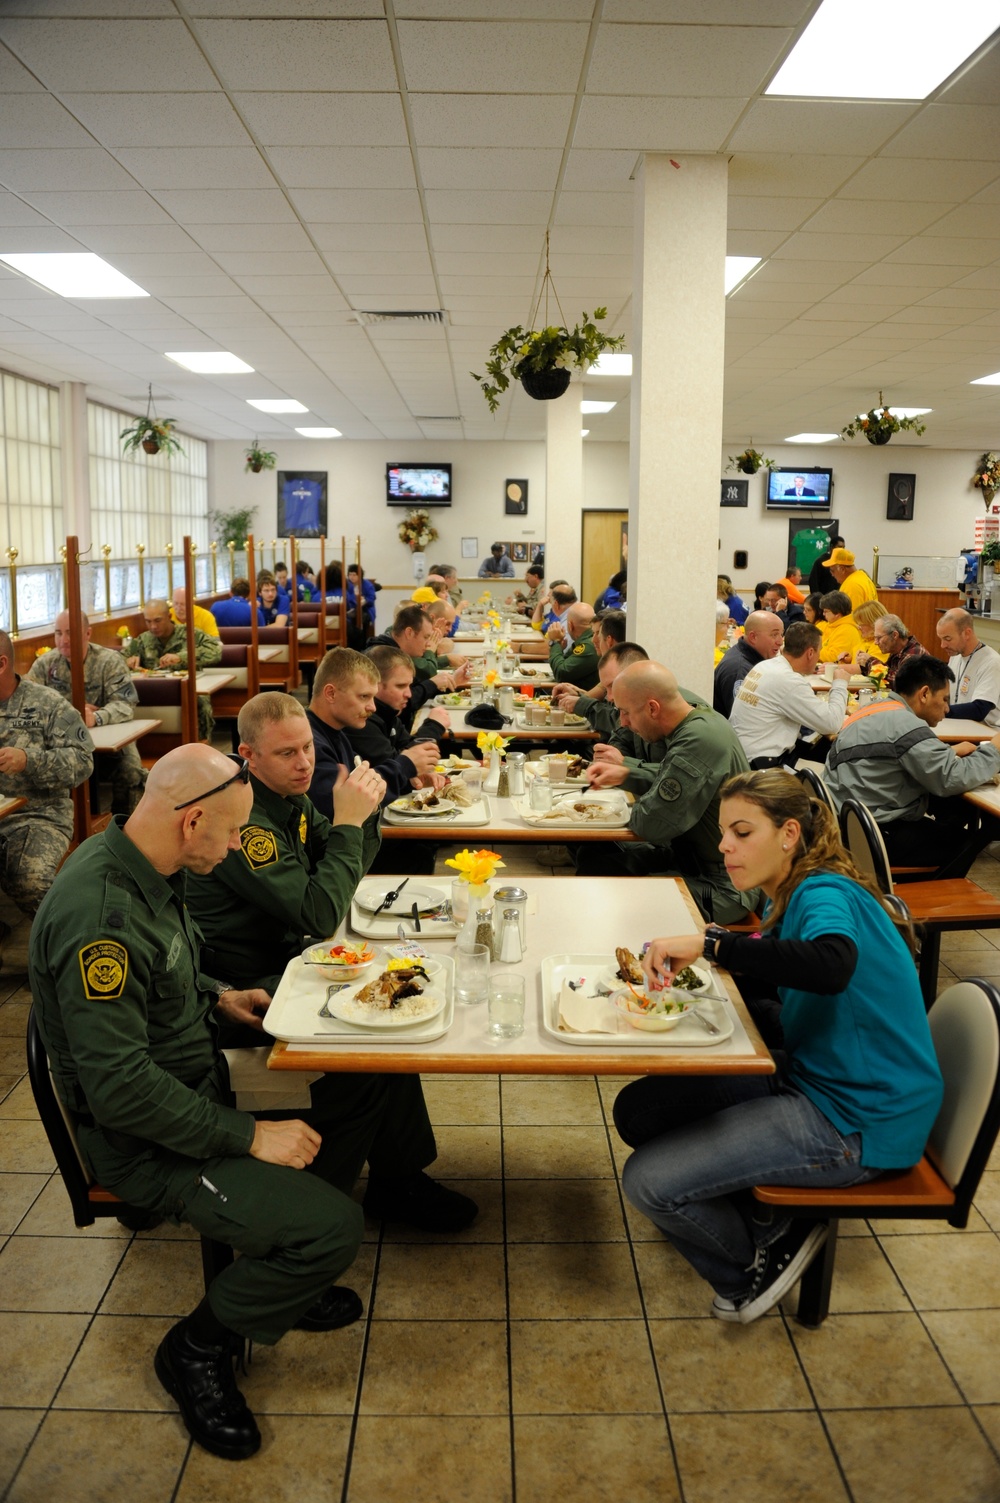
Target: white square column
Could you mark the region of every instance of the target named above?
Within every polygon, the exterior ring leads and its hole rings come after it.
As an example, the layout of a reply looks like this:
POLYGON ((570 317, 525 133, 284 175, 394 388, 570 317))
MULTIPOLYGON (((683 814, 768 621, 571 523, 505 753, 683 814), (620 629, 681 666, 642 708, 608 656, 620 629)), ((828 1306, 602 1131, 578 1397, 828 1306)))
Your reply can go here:
POLYGON ((721 156, 670 157, 647 153, 637 176, 634 266, 634 354, 631 413, 628 603, 629 636, 676 673, 682 683, 711 700, 718 554, 725 331, 724 271, 726 250, 728 162, 721 156))
POLYGON ((581 590, 583 481, 581 397, 583 388, 580 380, 572 380, 568 389, 562 397, 546 402, 546 454, 545 579, 565 578, 580 595, 581 590))

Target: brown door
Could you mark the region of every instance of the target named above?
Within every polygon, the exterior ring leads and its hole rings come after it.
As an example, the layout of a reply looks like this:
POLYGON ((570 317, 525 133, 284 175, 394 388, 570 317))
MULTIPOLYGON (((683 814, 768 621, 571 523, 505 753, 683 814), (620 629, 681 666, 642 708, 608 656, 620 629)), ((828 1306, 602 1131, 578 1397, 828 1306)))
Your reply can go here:
POLYGON ((592 604, 601 591, 605 589, 611 576, 624 568, 623 549, 623 537, 627 530, 628 512, 624 510, 583 510, 582 515, 582 564, 581 599, 592 604))

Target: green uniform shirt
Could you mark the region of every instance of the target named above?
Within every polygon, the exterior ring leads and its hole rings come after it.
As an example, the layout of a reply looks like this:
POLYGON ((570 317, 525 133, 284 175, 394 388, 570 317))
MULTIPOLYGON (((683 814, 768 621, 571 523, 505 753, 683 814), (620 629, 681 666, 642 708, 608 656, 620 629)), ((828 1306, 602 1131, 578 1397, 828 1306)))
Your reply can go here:
MULTIPOLYGON (((158 639, 151 631, 144 631, 136 640, 136 651, 143 669, 157 669, 162 655, 174 653, 178 655, 180 668, 187 668, 187 627, 182 625, 177 625, 167 640, 158 639)), ((194 634, 196 670, 218 665, 222 659, 222 641, 195 627, 194 634)))
POLYGON ((573 713, 584 716, 591 727, 601 735, 610 745, 612 736, 619 730, 619 717, 616 707, 607 700, 594 699, 583 693, 573 707, 573 713))
MULTIPOLYGON (((30 982, 40 1028, 60 1098, 75 1111, 90 1114, 102 1128, 135 1136, 191 1158, 246 1154, 255 1133, 254 1119, 217 1099, 225 1090, 226 1076, 217 1052, 211 1015, 217 1000, 200 971, 199 936, 185 905, 185 872, 163 877, 113 821, 106 831, 87 840, 62 868, 33 921, 30 951, 30 982)), ((88 1153, 94 1158, 93 1141, 100 1134, 88 1133, 88 1153)))
POLYGON ((304 795, 281 796, 251 777, 254 799, 249 823, 241 830, 241 850, 231 852, 210 875, 189 878, 188 901, 210 952, 210 963, 221 979, 242 987, 263 986, 272 993, 288 961, 304 948, 309 938, 330 938, 346 916, 355 889, 379 844, 375 833, 368 852, 366 830, 353 826, 333 826, 304 795))
POLYGON ((599 682, 598 665, 598 656, 592 640, 592 630, 588 627, 568 650, 559 642, 551 643, 549 650, 549 662, 556 682, 565 682, 574 684, 585 690, 591 689, 599 682))
POLYGON ((726 719, 708 707, 695 707, 662 743, 663 753, 652 782, 630 776, 624 785, 637 795, 629 818, 629 828, 642 840, 658 848, 670 847, 669 866, 690 877, 703 879, 716 894, 730 899, 738 907, 752 908, 757 892, 738 894, 730 882, 719 848, 719 789, 729 777, 750 768, 738 739, 726 719))
MULTIPOLYGON (((630 786, 633 791, 652 782, 658 774, 668 743, 664 740, 646 742, 631 729, 618 725, 608 743, 621 752, 625 763, 630 769, 630 786)), ((687 703, 700 708, 708 708, 706 701, 694 692, 680 686, 678 692, 687 703)))

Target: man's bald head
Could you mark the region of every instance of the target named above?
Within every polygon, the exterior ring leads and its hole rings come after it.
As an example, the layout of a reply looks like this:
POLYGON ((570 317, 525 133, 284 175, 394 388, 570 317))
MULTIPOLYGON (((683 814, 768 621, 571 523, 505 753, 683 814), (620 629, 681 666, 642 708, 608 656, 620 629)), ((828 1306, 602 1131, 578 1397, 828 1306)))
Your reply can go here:
MULTIPOLYGON (((62 610, 56 617, 54 623, 54 640, 56 650, 68 661, 71 655, 71 618, 68 610, 62 610)), ((80 612, 78 619, 80 626, 80 634, 86 650, 86 644, 91 640, 91 628, 89 619, 85 613, 80 612)))
POLYGON ((160 873, 170 876, 183 868, 204 876, 224 859, 228 851, 239 848, 240 828, 249 818, 253 796, 234 760, 204 743, 193 743, 173 749, 155 763, 149 773, 143 797, 125 827, 125 833, 160 873))
POLYGON ((172 595, 172 603, 174 612, 179 621, 184 621, 186 617, 187 596, 183 587, 178 587, 173 590, 172 595))
POLYGON ((668 703, 681 698, 676 677, 670 669, 653 661, 647 660, 637 662, 624 669, 616 681, 616 700, 623 691, 632 700, 655 699, 659 702, 668 703))
POLYGON ((571 605, 566 614, 566 624, 569 635, 575 639, 580 637, 592 623, 595 614, 592 606, 583 602, 578 602, 571 605))
POLYGON ((159 598, 148 599, 144 607, 144 617, 147 629, 161 640, 167 640, 173 633, 175 628, 170 616, 168 605, 165 599, 159 598))
POLYGON ((622 725, 635 731, 638 736, 647 741, 661 740, 670 734, 692 710, 680 693, 676 677, 670 669, 661 664, 647 660, 635 662, 621 672, 614 681, 614 702, 620 713, 622 725))
POLYGON ((744 628, 744 640, 765 660, 775 657, 782 647, 784 627, 780 617, 776 613, 769 610, 759 610, 751 613, 747 618, 744 628))
POLYGON ((191 743, 173 749, 157 760, 149 772, 145 787, 144 796, 170 808, 202 793, 232 776, 235 770, 233 762, 223 753, 203 743, 191 743))
POLYGON ((6 631, 0 630, 0 658, 6 658, 12 666, 14 655, 13 645, 10 637, 6 631))

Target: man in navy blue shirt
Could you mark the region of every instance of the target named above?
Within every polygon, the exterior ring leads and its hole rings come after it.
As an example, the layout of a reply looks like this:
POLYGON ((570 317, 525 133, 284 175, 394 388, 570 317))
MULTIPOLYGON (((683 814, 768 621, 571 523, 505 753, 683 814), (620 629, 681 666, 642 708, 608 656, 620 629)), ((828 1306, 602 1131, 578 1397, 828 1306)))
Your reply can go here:
MULTIPOLYGON (((246 626, 251 625, 251 610, 249 581, 245 578, 238 577, 233 579, 230 589, 230 598, 212 604, 211 611, 218 625, 227 627, 246 626)), ((257 621, 260 626, 266 625, 263 612, 258 605, 257 610, 257 621)))

